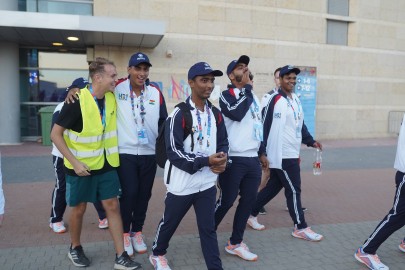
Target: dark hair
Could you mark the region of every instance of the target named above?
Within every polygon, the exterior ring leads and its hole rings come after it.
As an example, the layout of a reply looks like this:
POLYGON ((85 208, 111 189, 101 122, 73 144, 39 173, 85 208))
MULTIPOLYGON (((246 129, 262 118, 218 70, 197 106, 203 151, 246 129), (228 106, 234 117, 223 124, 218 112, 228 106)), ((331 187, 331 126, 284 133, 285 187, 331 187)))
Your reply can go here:
POLYGON ((89 75, 92 79, 94 75, 100 73, 104 73, 105 71, 104 65, 111 65, 115 67, 115 64, 111 61, 105 58, 99 57, 97 57, 94 61, 90 63, 89 68, 89 75))
POLYGON ((277 72, 278 72, 283 68, 279 67, 274 71, 273 75, 275 76, 277 72))

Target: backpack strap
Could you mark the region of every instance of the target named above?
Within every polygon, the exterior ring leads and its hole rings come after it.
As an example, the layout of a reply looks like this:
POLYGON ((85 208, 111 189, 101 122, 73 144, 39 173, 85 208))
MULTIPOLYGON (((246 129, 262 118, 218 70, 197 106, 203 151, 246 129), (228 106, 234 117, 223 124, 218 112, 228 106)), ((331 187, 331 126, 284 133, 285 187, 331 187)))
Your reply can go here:
MULTIPOLYGON (((174 107, 177 107, 182 111, 183 117, 185 124, 184 131, 184 135, 183 139, 187 138, 188 135, 192 134, 192 129, 193 121, 189 105, 184 102, 182 102, 178 104, 174 107)), ((191 136, 191 151, 193 151, 194 147, 194 136, 191 136)))

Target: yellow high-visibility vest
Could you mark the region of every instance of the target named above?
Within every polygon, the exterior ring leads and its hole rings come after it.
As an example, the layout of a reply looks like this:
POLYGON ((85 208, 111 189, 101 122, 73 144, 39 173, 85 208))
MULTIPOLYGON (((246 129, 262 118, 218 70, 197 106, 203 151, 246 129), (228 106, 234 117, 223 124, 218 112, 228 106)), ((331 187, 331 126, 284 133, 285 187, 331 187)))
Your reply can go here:
MULTIPOLYGON (((103 154, 106 154, 106 159, 112 167, 118 167, 119 164, 117 129, 117 121, 116 102, 113 93, 109 92, 105 93, 105 128, 103 127, 98 106, 88 88, 82 88, 79 95, 80 101, 80 105, 83 122, 83 128, 81 132, 76 132, 72 130, 65 130, 64 134, 64 138, 69 149, 78 160, 84 163, 92 170, 98 170, 103 168, 105 159, 103 154)), ((73 169, 72 165, 65 157, 64 162, 66 168, 73 169)))

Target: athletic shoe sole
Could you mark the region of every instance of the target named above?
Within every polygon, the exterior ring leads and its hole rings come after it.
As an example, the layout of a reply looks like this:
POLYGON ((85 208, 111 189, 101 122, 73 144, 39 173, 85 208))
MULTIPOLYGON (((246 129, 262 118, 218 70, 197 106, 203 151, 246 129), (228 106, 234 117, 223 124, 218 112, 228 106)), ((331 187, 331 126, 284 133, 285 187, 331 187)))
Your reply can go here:
POLYGON ((403 252, 405 252, 405 247, 404 247, 401 245, 399 245, 399 249, 403 252))
POLYGON ((136 266, 131 268, 123 266, 119 264, 115 264, 114 267, 115 270, 125 270, 130 269, 134 270, 138 269, 142 269, 142 266, 136 266))
POLYGON ((258 231, 262 231, 266 229, 267 228, 263 225, 265 227, 263 227, 259 229, 260 228, 254 228, 248 221, 247 223, 249 226, 251 228, 258 231))
POLYGON ((245 258, 238 253, 233 251, 234 250, 230 250, 226 247, 225 246, 225 251, 229 254, 237 256, 240 258, 244 259, 242 260, 251 261, 256 261, 258 260, 258 256, 257 255, 254 259, 250 259, 250 260, 246 258, 245 258))
POLYGON ((66 229, 58 232, 54 230, 53 229, 51 225, 49 226, 50 228, 50 230, 57 234, 62 234, 66 232, 68 230, 66 229))
POLYGON ((136 253, 141 254, 145 254, 147 251, 147 249, 143 250, 141 250, 139 251, 135 250, 136 253))
POLYGON ((354 255, 355 259, 359 262, 363 264, 369 268, 370 269, 374 269, 371 267, 362 260, 362 259, 357 256, 357 251, 354 255))
POLYGON ((311 239, 297 235, 296 236, 293 232, 292 235, 294 238, 295 238, 304 240, 312 242, 321 242, 319 241, 323 240, 324 237, 322 236, 319 240, 311 239))

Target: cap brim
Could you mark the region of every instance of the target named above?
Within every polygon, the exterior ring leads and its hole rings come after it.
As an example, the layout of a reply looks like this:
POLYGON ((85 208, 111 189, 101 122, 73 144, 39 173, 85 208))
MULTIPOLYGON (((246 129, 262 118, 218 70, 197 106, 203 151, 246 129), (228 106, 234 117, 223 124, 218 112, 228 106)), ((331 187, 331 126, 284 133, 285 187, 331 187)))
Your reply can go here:
POLYGON ((301 72, 299 68, 293 68, 289 70, 288 71, 283 73, 283 72, 280 71, 280 77, 281 77, 287 74, 293 73, 297 75, 301 72))
POLYGON ((198 76, 204 76, 210 74, 211 74, 215 77, 218 77, 223 75, 223 72, 219 70, 215 70, 209 71, 207 70, 206 74, 205 72, 201 74, 198 74, 193 77, 193 79, 198 76))
POLYGON ((293 68, 292 71, 293 72, 297 75, 301 72, 299 68, 293 68))
POLYGON ((242 57, 241 55, 237 61, 237 63, 242 63, 248 65, 250 61, 250 58, 246 55, 242 55, 242 57))
POLYGON ((215 77, 223 76, 223 72, 219 70, 215 70, 210 73, 213 74, 214 78, 215 77))
POLYGON ((149 62, 141 62, 136 65, 134 66, 139 66, 141 64, 145 64, 149 66, 150 67, 153 65, 149 62))

